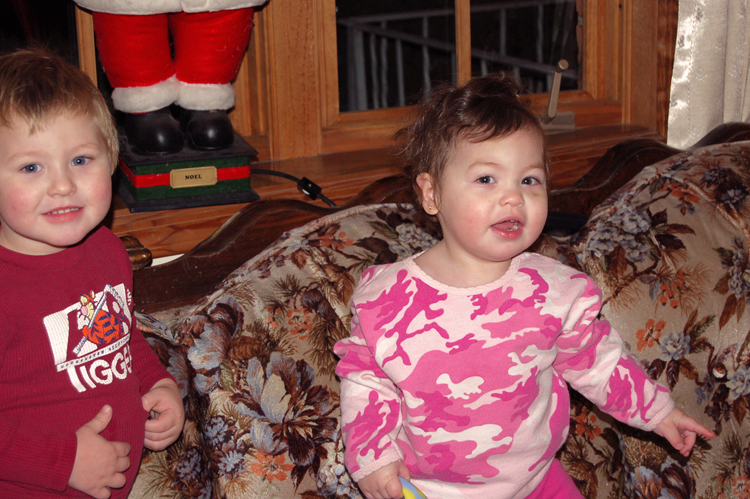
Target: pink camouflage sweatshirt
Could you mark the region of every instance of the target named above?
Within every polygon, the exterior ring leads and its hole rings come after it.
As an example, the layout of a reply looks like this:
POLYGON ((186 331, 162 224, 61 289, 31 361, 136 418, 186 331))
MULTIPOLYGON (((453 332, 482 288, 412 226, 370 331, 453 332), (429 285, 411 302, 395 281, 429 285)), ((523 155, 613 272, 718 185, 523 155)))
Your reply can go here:
POLYGON ((541 481, 568 434, 570 406, 566 381, 600 408, 626 424, 646 430, 652 430, 675 408, 667 389, 651 380, 637 362, 626 353, 620 335, 604 320, 598 320, 602 295, 594 282, 583 273, 539 254, 525 253, 513 259, 507 273, 495 282, 472 288, 454 288, 435 281, 420 269, 413 257, 394 264, 371 267, 364 272, 352 299, 352 336, 337 343, 333 351, 341 358, 336 371, 341 380, 342 429, 345 446, 345 463, 355 482, 391 462, 403 460, 410 471, 412 480, 430 499, 479 498, 524 499, 541 481))

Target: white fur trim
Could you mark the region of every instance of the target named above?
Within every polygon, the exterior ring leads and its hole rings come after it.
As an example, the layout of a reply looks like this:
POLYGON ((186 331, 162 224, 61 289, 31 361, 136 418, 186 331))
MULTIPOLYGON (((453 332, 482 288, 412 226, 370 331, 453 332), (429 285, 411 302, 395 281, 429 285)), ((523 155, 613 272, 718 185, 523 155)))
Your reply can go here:
POLYGON ((96 12, 130 15, 144 15, 175 12, 204 12, 224 10, 230 10, 248 7, 256 7, 264 4, 268 0, 75 0, 80 7, 96 12))
POLYGON ((172 104, 178 99, 181 85, 174 75, 168 79, 151 86, 141 87, 123 87, 115 88, 112 93, 112 99, 115 109, 128 113, 140 113, 154 111, 163 108, 172 104))
POLYGON ((234 106, 235 100, 235 95, 231 84, 191 84, 180 82, 179 95, 176 102, 182 108, 192 110, 227 110, 234 106))
POLYGON ((227 10, 245 7, 253 7, 263 5, 266 0, 245 0, 240 2, 237 0, 182 0, 182 7, 185 12, 199 12, 227 10))
POLYGON ((79 0, 75 0, 79 6, 95 12, 101 12, 114 14, 137 15, 143 15, 173 12, 178 12, 182 10, 181 4, 180 0, 79 0))

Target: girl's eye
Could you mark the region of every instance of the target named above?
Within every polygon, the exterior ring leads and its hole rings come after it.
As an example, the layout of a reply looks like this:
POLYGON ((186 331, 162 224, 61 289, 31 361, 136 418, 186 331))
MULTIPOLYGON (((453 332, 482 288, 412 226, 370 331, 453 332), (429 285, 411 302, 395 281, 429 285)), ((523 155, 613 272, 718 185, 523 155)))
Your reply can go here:
POLYGON ((490 176, 486 175, 484 176, 480 176, 477 180, 478 183, 483 184, 489 184, 494 183, 494 178, 490 176))
POLYGON ((91 158, 83 157, 77 157, 71 163, 75 166, 82 166, 86 164, 90 159, 91 158))
POLYGON ((35 173, 39 171, 41 171, 41 167, 39 165, 35 164, 28 164, 30 165, 25 165, 22 169, 23 172, 30 173, 35 173))
POLYGON ((523 179, 522 183, 526 185, 535 185, 540 184, 543 182, 542 181, 534 177, 527 177, 523 179))

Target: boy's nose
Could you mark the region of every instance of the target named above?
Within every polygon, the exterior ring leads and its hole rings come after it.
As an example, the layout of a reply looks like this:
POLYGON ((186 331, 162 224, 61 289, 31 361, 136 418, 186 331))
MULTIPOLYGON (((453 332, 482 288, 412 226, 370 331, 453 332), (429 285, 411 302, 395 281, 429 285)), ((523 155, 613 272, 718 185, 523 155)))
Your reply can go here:
POLYGON ((74 180, 67 171, 59 171, 54 173, 50 184, 49 191, 50 195, 57 196, 64 196, 69 195, 75 192, 76 188, 74 180))

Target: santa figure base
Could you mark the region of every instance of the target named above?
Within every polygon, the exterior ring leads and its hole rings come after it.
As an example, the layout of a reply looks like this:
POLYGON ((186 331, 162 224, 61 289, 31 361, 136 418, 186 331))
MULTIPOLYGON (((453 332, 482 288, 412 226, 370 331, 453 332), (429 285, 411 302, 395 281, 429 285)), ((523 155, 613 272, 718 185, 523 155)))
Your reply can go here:
POLYGON ((258 200, 259 196, 251 189, 250 176, 251 162, 259 153, 235 132, 233 145, 229 148, 215 151, 200 151, 186 147, 178 153, 146 156, 139 155, 130 149, 124 136, 120 136, 120 163, 116 179, 117 192, 131 212, 142 212, 224 204, 245 203, 258 200))

